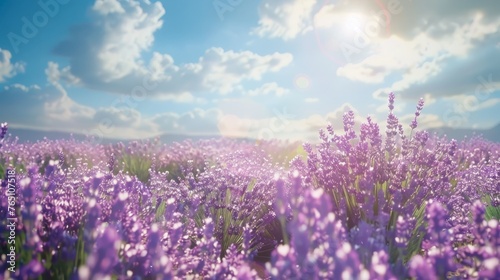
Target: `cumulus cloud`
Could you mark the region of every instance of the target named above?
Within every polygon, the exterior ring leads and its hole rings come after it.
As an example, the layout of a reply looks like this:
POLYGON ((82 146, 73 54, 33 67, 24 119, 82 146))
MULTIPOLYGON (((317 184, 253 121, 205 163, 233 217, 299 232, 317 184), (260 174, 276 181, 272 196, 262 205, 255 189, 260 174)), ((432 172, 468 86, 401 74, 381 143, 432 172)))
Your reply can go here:
MULTIPOLYGON (((376 1, 363 1, 362 3, 348 0, 337 1, 297 0, 288 1, 284 0, 273 1, 269 0, 263 0, 259 7, 259 25, 251 32, 261 37, 278 38, 285 40, 289 40, 305 34, 316 29, 325 29, 335 28, 337 34, 344 25, 350 24, 350 19, 349 15, 353 13, 363 13, 371 16, 375 14, 380 21, 380 8, 387 9, 385 6, 379 6, 376 1)), ((395 8, 400 8, 391 6, 392 10, 398 10, 395 8)))
POLYGON ((72 73, 80 78, 85 82, 94 82, 107 83, 124 78, 142 70, 141 53, 149 49, 154 41, 154 32, 161 28, 163 22, 160 18, 166 13, 160 2, 142 5, 137 1, 127 1, 104 0, 96 1, 91 12, 93 22, 73 27, 70 37, 55 47, 55 53, 70 58, 72 73))
POLYGON ((58 86, 55 86, 56 90, 58 90, 61 95, 58 99, 53 102, 46 102, 44 105, 44 111, 46 116, 48 120, 52 121, 60 125, 68 126, 76 124, 83 124, 88 123, 92 120, 92 116, 95 112, 94 109, 89 107, 80 105, 70 98, 68 96, 66 91, 62 88, 58 86))
POLYGON ((500 6, 490 0, 466 1, 458 2, 451 0, 428 2, 405 0, 373 1, 353 1, 347 0, 335 1, 331 0, 321 1, 282 1, 263 0, 259 7, 260 18, 259 27, 255 30, 269 37, 278 37, 284 39, 294 38, 312 28, 321 29, 328 28, 335 28, 338 32, 344 27, 354 24, 352 14, 360 15, 362 19, 354 19, 361 24, 358 28, 369 30, 367 26, 374 21, 378 23, 382 29, 374 33, 379 33, 376 37, 383 37, 388 34, 385 30, 404 39, 410 39, 423 31, 431 31, 431 35, 437 39, 447 32, 443 28, 451 28, 458 23, 462 23, 476 14, 481 13, 487 22, 496 21, 500 12, 500 6))
POLYGON ((1 49, 0 47, 0 83, 1 83, 14 76, 25 71, 25 64, 20 62, 11 63, 12 56, 12 54, 7 50, 1 49))
MULTIPOLYGON (((430 95, 434 97, 440 97, 474 93, 476 91, 495 91, 500 89, 500 84, 497 80, 489 81, 487 86, 483 86, 479 79, 485 80, 493 74, 500 62, 499 50, 494 46, 499 39, 500 19, 488 17, 483 13, 477 12, 470 15, 467 19, 454 19, 443 17, 436 21, 436 25, 421 25, 418 31, 410 32, 415 35, 410 37, 402 34, 394 34, 378 43, 376 52, 369 54, 362 61, 355 63, 350 63, 338 68, 337 75, 355 81, 371 84, 384 84, 389 76, 396 80, 389 86, 379 88, 373 94, 375 98, 386 99, 389 92, 394 91, 400 93, 406 98, 414 98, 424 95, 430 95)), ((462 10, 461 14, 469 14, 462 10)))
POLYGON ((44 102, 43 105, 44 115, 48 122, 53 122, 65 126, 79 124, 90 125, 92 119, 92 115, 95 114, 95 109, 81 105, 76 102, 69 97, 67 92, 60 82, 61 76, 64 72, 60 72, 56 63, 49 62, 48 66, 45 71, 47 79, 52 86, 52 89, 58 97, 53 100, 44 102))
POLYGON ((31 126, 43 125, 42 119, 44 118, 43 102, 49 102, 61 96, 52 90, 43 90, 35 88, 31 89, 24 86, 6 86, 0 92, 0 99, 2 100, 2 104, 16 105, 21 104, 26 110, 21 109, 19 106, 2 106, 2 110, 0 110, 0 119, 12 125, 33 125, 31 126))
POLYGON ((316 0, 276 0, 272 1, 268 0, 263 0, 259 6, 259 25, 251 32, 261 37, 278 38, 286 40, 292 39, 313 29, 310 22, 310 15, 317 2, 316 0))
POLYGON ((92 9, 100 14, 104 14, 104 15, 116 13, 118 14, 123 13, 125 13, 125 10, 121 5, 118 0, 96 0, 96 1, 92 9))
POLYGON ((197 80, 196 77, 202 78, 202 86, 210 91, 225 94, 235 90, 236 86, 245 80, 250 80, 257 81, 261 80, 263 75, 268 72, 276 72, 290 64, 293 58, 291 54, 287 53, 277 53, 262 56, 248 51, 239 52, 229 51, 225 51, 220 48, 212 48, 206 51, 205 55, 201 58, 197 64, 190 66, 199 69, 199 75, 193 75, 192 80, 197 80))
POLYGON ((403 98, 413 98, 428 94, 434 97, 442 97, 460 95, 489 95, 500 89, 500 82, 495 75, 497 71, 497 67, 500 63, 500 52, 492 48, 484 47, 480 52, 471 54, 471 57, 465 58, 450 57, 435 64, 435 68, 425 65, 417 66, 413 69, 408 69, 406 74, 402 75, 400 79, 395 82, 389 87, 377 89, 373 94, 374 98, 386 99, 389 92, 394 91, 399 92, 403 98), (418 71, 429 73, 426 77, 418 71), (421 77, 420 81, 417 77, 421 77), (439 69, 437 71, 432 69, 439 69))
POLYGON ((143 60, 143 54, 149 52, 154 40, 154 33, 162 27, 165 11, 161 2, 141 3, 134 1, 101 0, 95 2, 92 11, 93 22, 74 27, 69 38, 58 45, 54 50, 56 54, 67 57, 71 64, 63 70, 78 78, 82 85, 88 88, 120 94, 130 94, 137 87, 147 87, 147 96, 182 102, 201 101, 199 94, 208 92, 226 94, 236 91, 242 81, 260 81, 265 74, 278 71, 290 64, 293 58, 290 53, 276 53, 261 55, 248 51, 237 52, 215 47, 208 49, 196 62, 176 65, 173 56, 154 51, 149 61, 143 60))
POLYGON ((69 84, 78 84, 80 83, 80 79, 75 76, 71 73, 70 69, 68 66, 62 69, 60 69, 59 64, 49 61, 48 66, 45 71, 47 78, 50 83, 58 83, 61 79, 69 84))
POLYGON ((443 72, 441 65, 453 59, 465 60, 468 55, 475 56, 471 53, 474 48, 482 46, 482 41, 488 39, 489 35, 495 34, 500 26, 500 20, 492 23, 485 23, 482 15, 477 14, 472 21, 449 30, 439 38, 434 38, 426 32, 421 33, 409 40, 395 35, 381 42, 377 53, 369 56, 359 63, 350 63, 338 69, 337 74, 350 79, 370 83, 381 83, 388 75, 398 71, 404 72, 399 81, 394 84, 396 90, 405 89, 414 84, 421 84, 430 78, 434 77, 443 72))
POLYGON ((27 86, 20 84, 15 84, 4 87, 3 91, 0 91, 0 99, 7 104, 14 104, 18 106, 4 106, 0 112, 0 118, 14 125, 29 126, 37 128, 50 127, 59 127, 68 123, 73 124, 74 121, 89 125, 88 115, 93 109, 84 107, 74 102, 68 97, 66 92, 59 82, 59 79, 47 74, 52 73, 49 66, 46 70, 49 86, 41 88, 37 85, 27 86), (19 106, 22 106, 21 110, 19 106))
POLYGON ((50 62, 45 71, 49 85, 40 89, 39 85, 27 86, 16 84, 4 87, 0 93, 0 97, 5 104, 22 104, 23 110, 16 106, 4 106, 0 112, 0 118, 14 127, 22 127, 40 130, 54 130, 93 135, 110 138, 125 138, 150 137, 157 134, 156 127, 152 121, 142 118, 139 112, 126 108, 104 108, 96 109, 78 103, 71 98, 61 82, 62 77, 57 74, 58 70, 57 64, 50 62))

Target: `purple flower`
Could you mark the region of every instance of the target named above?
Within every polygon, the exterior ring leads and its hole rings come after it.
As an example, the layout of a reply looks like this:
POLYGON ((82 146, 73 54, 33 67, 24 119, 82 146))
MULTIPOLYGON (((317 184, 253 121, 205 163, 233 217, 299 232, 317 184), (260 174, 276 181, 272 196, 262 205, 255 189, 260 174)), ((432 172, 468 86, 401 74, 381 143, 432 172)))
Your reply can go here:
POLYGON ((118 250, 120 246, 120 239, 116 231, 113 227, 109 226, 104 229, 102 234, 97 238, 94 250, 89 256, 85 265, 79 268, 78 275, 80 279, 103 279, 111 275, 115 267, 118 263, 118 250))
POLYGON ((438 280, 439 278, 437 277, 431 264, 428 263, 422 256, 418 255, 417 255, 411 259, 409 266, 409 272, 410 276, 415 278, 418 280, 438 280))
POLYGON ((417 119, 421 112, 423 108, 424 104, 424 100, 421 98, 420 98, 418 103, 416 107, 416 109, 415 116, 410 126, 413 130, 414 129, 417 127, 417 119))
POLYGON ((388 108, 390 109, 391 113, 394 108, 395 95, 392 91, 390 94, 389 92, 389 103, 388 108))
POLYGON ((374 253, 371 260, 370 273, 370 279, 398 279, 392 275, 389 262, 389 257, 386 252, 382 250, 383 251, 374 252, 374 253))
POLYGON ((1 123, 0 126, 0 140, 4 139, 5 136, 7 132, 8 128, 8 124, 6 123, 1 123))

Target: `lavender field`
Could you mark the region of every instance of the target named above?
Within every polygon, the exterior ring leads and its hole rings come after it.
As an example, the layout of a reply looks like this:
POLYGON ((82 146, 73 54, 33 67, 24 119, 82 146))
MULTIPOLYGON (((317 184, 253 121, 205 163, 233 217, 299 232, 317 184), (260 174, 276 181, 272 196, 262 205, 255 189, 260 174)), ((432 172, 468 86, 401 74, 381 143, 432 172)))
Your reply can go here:
POLYGON ((394 112, 394 94, 390 94, 386 127, 379 127, 369 117, 356 132, 353 111, 343 115, 344 131, 334 131, 330 125, 319 132, 320 145, 276 141, 243 141, 227 139, 188 141, 166 145, 154 140, 103 145, 73 140, 48 140, 25 144, 18 143, 14 135, 7 137, 8 124, 1 126, 0 168, 2 191, 0 210, 1 279, 465 279, 497 279, 500 275, 500 144, 474 138, 460 142, 435 136, 418 129, 418 118, 423 106, 422 100, 418 103, 413 123, 400 123, 394 112), (412 133, 405 135, 402 128, 409 125, 412 133))

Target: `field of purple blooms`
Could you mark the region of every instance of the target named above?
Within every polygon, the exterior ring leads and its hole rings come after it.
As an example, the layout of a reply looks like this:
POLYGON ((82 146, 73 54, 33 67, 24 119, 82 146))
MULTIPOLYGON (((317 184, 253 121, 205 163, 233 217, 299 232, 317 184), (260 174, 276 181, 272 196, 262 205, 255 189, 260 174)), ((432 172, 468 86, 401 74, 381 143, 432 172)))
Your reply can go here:
POLYGON ((8 125, 2 124, 0 134, 0 172, 2 194, 0 208, 0 279, 464 279, 500 279, 500 144, 474 138, 461 142, 438 137, 416 129, 423 102, 418 103, 410 135, 405 135, 403 127, 394 114, 394 94, 390 94, 386 129, 384 133, 369 117, 358 132, 354 130, 354 113, 344 114, 344 131, 336 133, 330 125, 319 132, 319 145, 263 141, 259 143, 227 139, 188 141, 167 146, 154 140, 106 145, 95 144, 89 141, 61 140, 22 144, 12 137, 5 138, 8 125))

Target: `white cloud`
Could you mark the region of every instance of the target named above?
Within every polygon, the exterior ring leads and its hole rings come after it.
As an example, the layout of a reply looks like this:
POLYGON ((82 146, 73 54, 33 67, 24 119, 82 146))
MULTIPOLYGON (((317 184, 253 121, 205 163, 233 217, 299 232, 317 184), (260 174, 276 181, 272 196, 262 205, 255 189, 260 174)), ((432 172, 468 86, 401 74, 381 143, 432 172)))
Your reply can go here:
POLYGON ((436 103, 437 99, 435 98, 430 94, 424 94, 422 98, 423 98, 424 102, 425 105, 423 106, 428 106, 436 103))
MULTIPOLYGON (((43 127, 61 127, 74 131, 101 129, 102 123, 111 122, 113 129, 105 129, 105 135, 129 138, 155 135, 161 133, 216 134, 256 137, 271 131, 274 137, 289 138, 306 136, 317 140, 317 130, 326 126, 329 121, 333 122, 336 129, 342 131, 342 114, 353 106, 347 104, 329 114, 319 114, 301 118, 290 118, 285 122, 267 107, 269 99, 260 104, 249 98, 236 100, 227 97, 240 93, 243 97, 285 95, 291 91, 274 82, 267 82, 266 75, 279 72, 291 64, 294 57, 289 53, 277 53, 259 54, 252 51, 234 51, 217 47, 209 48, 191 63, 179 63, 171 55, 152 50, 155 36, 162 26, 165 10, 160 2, 138 1, 96 0, 91 12, 92 21, 73 29, 68 39, 56 47, 55 53, 68 58, 68 66, 50 62, 45 72, 51 85, 43 88, 16 84, 3 87, 2 101, 11 104, 23 104, 26 110, 8 108, 0 113, 0 118, 12 116, 27 124, 43 127), (164 113, 148 118, 136 109, 107 107, 101 108, 90 108, 74 101, 63 86, 63 82, 95 90, 121 94, 130 94, 138 87, 144 88, 149 97, 184 103, 207 103, 209 93, 221 94, 212 109, 193 109, 183 113, 164 113), (249 90, 243 84, 258 84, 249 90)), ((337 75, 351 80, 379 86, 373 96, 387 100, 385 94, 392 91, 405 98, 417 99, 424 95, 426 106, 445 96, 464 98, 474 93, 490 94, 500 89, 500 82, 495 74, 500 63, 498 43, 499 19, 493 16, 498 9, 492 4, 491 9, 483 8, 483 13, 478 13, 480 5, 462 2, 450 6, 450 1, 427 3, 405 2, 403 14, 391 17, 392 35, 378 38, 360 62, 347 64, 337 70, 337 75)), ((262 37, 289 40, 310 32, 313 17, 317 28, 343 27, 348 19, 331 17, 336 7, 328 3, 341 1, 289 0, 265 1, 259 7, 260 22, 253 32, 262 37), (324 3, 328 4, 321 9, 314 9, 324 3)), ((8 51, 0 50, 0 82, 24 71, 24 64, 11 62, 12 57, 8 51)), ((438 115, 422 114, 419 127, 441 126, 443 122, 438 115)), ((492 98, 473 104, 472 112, 499 105, 499 98, 492 98)), ((318 103, 318 98, 302 96, 299 102, 318 103)), ((413 118, 412 113, 401 118, 406 127, 413 118)), ((378 112, 387 112, 387 105, 375 107, 378 112)), ((356 112, 357 124, 364 120, 356 112)), ((402 111, 403 107, 397 104, 396 111, 402 111)))
POLYGON ((57 123, 59 127, 64 126, 70 126, 75 124, 84 123, 89 123, 95 111, 94 109, 89 107, 83 106, 75 102, 70 98, 68 96, 66 91, 61 87, 56 85, 56 89, 63 95, 55 101, 51 102, 46 102, 44 105, 44 111, 46 116, 48 120, 54 123, 57 123))
POLYGON ((60 82, 63 72, 60 72, 56 63, 49 62, 48 66, 45 71, 47 79, 59 96, 54 100, 44 102, 43 107, 47 121, 57 123, 60 125, 73 125, 76 123, 89 123, 95 113, 95 109, 78 104, 69 97, 67 92, 60 82))
POLYGON ((73 27, 70 37, 54 48, 56 53, 70 58, 72 73, 87 83, 93 82, 107 83, 122 79, 144 71, 143 61, 141 59, 141 53, 148 50, 154 41, 154 32, 160 29, 163 23, 161 17, 166 13, 160 2, 148 5, 133 0, 131 1, 96 1, 91 14, 93 21, 79 26, 73 27))
POLYGON ((261 37, 278 38, 286 40, 295 38, 299 35, 312 30, 312 27, 310 21, 310 16, 317 1, 315 0, 263 0, 259 6, 259 26, 251 32, 261 37))
MULTIPOLYGON (((424 30, 432 31, 433 37, 438 37, 445 33, 444 29, 453 28, 456 24, 472 17, 476 14, 481 13, 487 21, 495 21, 500 11, 500 6, 490 0, 465 1, 458 3, 452 0, 447 0, 432 2, 416 2, 409 0, 398 0, 382 2, 374 1, 366 1, 362 2, 346 0, 337 1, 295 0, 262 0, 259 9, 259 26, 252 32, 262 37, 279 38, 286 40, 295 38, 299 35, 306 33, 314 28, 321 29, 335 28, 336 34, 348 25, 353 24, 351 15, 355 14, 361 17, 361 29, 364 30, 369 23, 378 22, 381 28, 397 36, 409 39, 424 30), (388 21, 389 26, 385 26, 388 21)), ((477 32, 473 28, 467 32, 477 32)), ((387 34, 381 31, 379 35, 387 34)))
POLYGON ((454 111, 458 113, 462 113, 466 114, 470 112, 474 112, 493 107, 500 103, 500 98, 490 98, 490 96, 484 95, 485 96, 479 95, 468 95, 460 94, 462 95, 453 96, 449 98, 446 98, 446 100, 451 102, 454 106, 454 111))
POLYGON ((45 73, 49 82, 52 83, 58 82, 61 79, 70 84, 75 84, 75 85, 80 83, 80 79, 75 76, 71 73, 70 69, 68 66, 62 69, 59 69, 59 64, 49 61, 48 66, 45 71, 45 73))
POLYGON ((21 104, 24 110, 19 110, 19 106, 4 106, 0 113, 0 119, 6 121, 14 127, 22 127, 40 130, 49 130, 88 134, 92 134, 100 137, 128 139, 142 137, 150 137, 156 135, 155 126, 150 120, 143 119, 137 111, 125 108, 107 108, 95 109, 75 102, 68 94, 66 89, 60 84, 62 77, 57 75, 57 64, 53 63, 48 66, 45 72, 50 85, 41 89, 38 85, 28 87, 23 85, 17 84, 5 87, 0 93, 5 104, 21 104))
POLYGON ((337 75, 353 80, 368 83, 382 83, 388 75, 396 71, 407 71, 403 75, 403 79, 399 86, 396 90, 400 90, 404 83, 413 83, 417 81, 421 81, 429 76, 436 75, 440 70, 439 65, 447 55, 441 42, 431 38, 425 34, 421 34, 409 41, 395 35, 381 41, 377 52, 358 63, 350 63, 342 67, 337 70, 337 75))
POLYGON ((500 98, 491 98, 493 99, 489 99, 482 102, 479 102, 473 107, 475 111, 477 111, 493 107, 500 103, 500 98))
MULTIPOLYGON (((97 59, 100 64, 98 65, 100 72, 96 74, 103 76, 103 80, 108 82, 125 77, 134 71, 140 68, 141 60, 141 52, 148 50, 154 41, 154 32, 160 29, 163 23, 161 17, 166 13, 160 2, 156 2, 150 5, 140 5, 139 2, 131 1, 117 3, 116 1, 105 1, 114 3, 115 9, 105 11, 108 13, 96 15, 99 20, 92 27, 90 36, 99 36, 95 32, 95 28, 99 27, 100 35, 100 39, 104 41, 100 45, 92 41, 94 47, 98 47, 97 59), (106 15, 113 12, 112 16, 106 15)), ((91 37, 83 40, 87 40, 98 39, 91 37)), ((94 6, 94 10, 98 10, 94 6)))
POLYGON ((124 8, 122 7, 118 0, 96 0, 92 9, 97 12, 101 14, 107 15, 109 14, 116 13, 120 14, 125 12, 124 8))
POLYGON ((22 84, 16 83, 9 86, 4 86, 4 90, 7 91, 16 89, 20 90, 24 92, 27 92, 31 90, 40 90, 41 88, 37 85, 26 86, 22 84))
POLYGON ((280 70, 284 67, 290 64, 293 58, 291 54, 287 53, 277 53, 262 56, 248 51, 239 52, 229 51, 225 51, 220 48, 213 48, 206 51, 205 55, 201 58, 197 66, 201 73, 198 76, 203 79, 201 85, 213 92, 217 92, 223 94, 229 93, 235 90, 236 86, 240 84, 243 80, 247 80, 260 81, 264 73, 271 72, 276 72, 280 70))
MULTIPOLYGON (((343 133, 343 114, 352 109, 355 114, 355 130, 359 131, 360 124, 365 122, 365 118, 350 104, 346 103, 329 113, 322 115, 316 114, 301 118, 297 118, 294 114, 286 109, 267 111, 256 102, 254 107, 240 100, 240 105, 246 107, 246 111, 237 106, 238 100, 228 100, 217 108, 204 109, 198 108, 182 113, 169 112, 146 117, 140 112, 134 109, 126 107, 105 107, 94 109, 77 103, 69 97, 65 89, 59 84, 59 80, 53 80, 51 86, 43 89, 30 89, 26 93, 22 87, 12 87, 8 90, 0 93, 6 97, 8 102, 14 102, 21 103, 27 108, 26 112, 16 114, 15 110, 0 111, 0 119, 9 116, 15 118, 15 122, 8 121, 19 127, 33 127, 44 130, 63 130, 67 132, 91 134, 97 137, 131 139, 151 137, 163 134, 204 135, 266 139, 271 138, 317 142, 319 129, 325 128, 329 123, 333 125, 336 133, 343 133)), ((420 127, 436 127, 443 124, 438 117, 426 115, 419 119, 420 127)), ((413 115, 408 115, 402 118, 404 124, 409 123, 413 115)), ((381 130, 385 123, 380 123, 381 130)))
POLYGON ((152 80, 159 81, 163 80, 166 81, 170 81, 173 77, 168 74, 177 72, 181 69, 174 64, 174 59, 170 55, 166 54, 161 54, 157 52, 154 52, 149 64, 149 69, 150 75, 152 80))
POLYGON ((18 106, 4 106, 0 112, 0 119, 8 122, 14 126, 20 125, 43 128, 50 127, 60 128, 66 126, 61 126, 62 123, 57 120, 66 117, 66 110, 72 111, 71 102, 68 101, 65 91, 61 91, 62 87, 57 84, 42 88, 35 86, 26 86, 18 84, 4 87, 3 91, 0 91, 2 102, 18 106), (23 106, 21 110, 19 106, 23 106), (58 113, 62 114, 60 117, 58 113))
MULTIPOLYGON (((383 83, 389 75, 395 76, 397 80, 389 87, 376 89, 373 97, 385 99, 387 94, 392 91, 401 93, 406 97, 412 97, 425 95, 440 96, 446 96, 470 93, 478 83, 473 80, 478 77, 491 75, 498 64, 498 51, 490 44, 498 39, 498 31, 500 27, 500 20, 486 20, 482 14, 478 13, 471 20, 460 24, 444 24, 439 37, 435 37, 432 30, 423 30, 416 36, 407 39, 394 35, 380 42, 378 52, 357 63, 350 63, 338 69, 337 74, 352 80, 367 83, 383 83)), ((498 82, 493 82, 489 84, 494 90, 500 89, 498 82)))
POLYGON ((293 56, 288 53, 276 53, 261 55, 248 51, 237 52, 214 47, 207 50, 196 62, 176 65, 173 56, 153 51, 150 61, 145 61, 141 56, 149 51, 154 41, 154 33, 162 27, 165 11, 160 1, 151 4, 132 1, 99 1, 94 5, 93 14, 94 22, 75 27, 70 37, 55 48, 55 53, 69 58, 70 64, 67 72, 78 78, 81 85, 87 88, 119 94, 130 94, 137 87, 146 88, 148 97, 157 98, 181 102, 199 102, 204 98, 199 95, 207 92, 225 94, 240 90, 240 84, 244 81, 260 81, 265 74, 279 71, 291 63, 293 56))
POLYGON ((329 4, 321 7, 318 12, 314 15, 313 19, 315 28, 329 28, 337 24, 341 21, 341 17, 334 16, 335 12, 335 5, 331 4, 329 4))
MULTIPOLYGON (((477 91, 491 93, 500 90, 500 83, 497 76, 485 86, 478 79, 486 79, 496 72, 500 61, 500 55, 498 46, 500 25, 498 17, 500 6, 485 0, 456 2, 449 0, 435 2, 396 1, 400 8, 397 13, 390 11, 389 2, 383 3, 390 13, 390 26, 385 26, 385 17, 382 8, 377 6, 375 1, 359 3, 351 1, 324 1, 313 8, 310 15, 313 20, 316 36, 319 41, 318 50, 325 52, 324 56, 344 63, 337 70, 337 75, 360 83, 379 85, 372 96, 386 101, 388 93, 394 91, 403 97, 416 100, 423 96, 433 101, 438 97, 477 93, 477 91), (379 22, 381 30, 375 36, 367 35, 369 40, 366 46, 359 45, 346 31, 351 30, 356 23, 354 15, 360 16, 359 27, 366 32, 367 23, 374 19, 379 22), (342 52, 342 42, 354 47, 352 54, 342 52)), ((386 110, 383 105, 378 110, 386 110)), ((303 9, 305 15, 310 11, 303 9)), ((275 15, 281 9, 275 9, 275 15)))
MULTIPOLYGON (((362 29, 369 22, 379 23, 384 30, 386 20, 384 11, 380 7, 378 2, 366 1, 362 3, 354 1, 346 0, 337 1, 297 0, 288 1, 284 0, 275 1, 267 0, 260 3, 259 10, 259 26, 253 30, 252 34, 258 35, 262 37, 276 38, 280 38, 286 41, 308 33, 309 31, 320 32, 325 30, 330 33, 334 33, 334 37, 338 35, 346 35, 354 32, 353 24, 362 29)), ((402 9, 402 2, 394 6, 391 0, 385 8, 389 10, 393 16, 400 13, 402 9)))
POLYGON ((23 73, 25 70, 25 64, 23 63, 18 62, 14 63, 11 62, 12 55, 8 50, 4 50, 0 48, 0 83, 6 81, 6 79, 10 78, 14 76, 19 73, 23 73))

